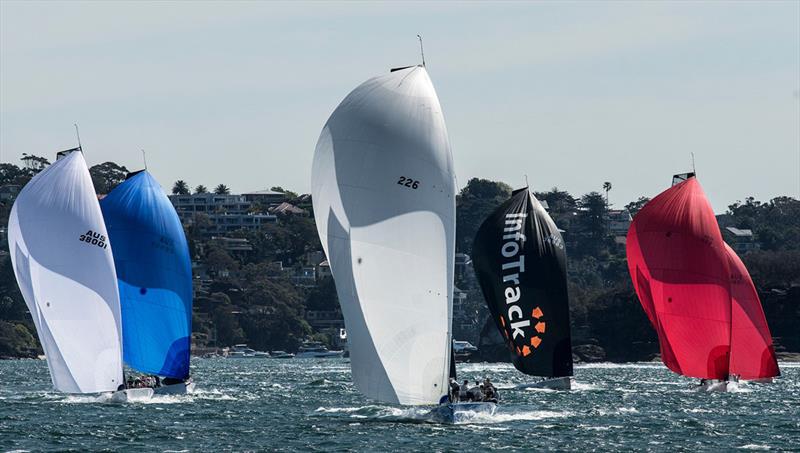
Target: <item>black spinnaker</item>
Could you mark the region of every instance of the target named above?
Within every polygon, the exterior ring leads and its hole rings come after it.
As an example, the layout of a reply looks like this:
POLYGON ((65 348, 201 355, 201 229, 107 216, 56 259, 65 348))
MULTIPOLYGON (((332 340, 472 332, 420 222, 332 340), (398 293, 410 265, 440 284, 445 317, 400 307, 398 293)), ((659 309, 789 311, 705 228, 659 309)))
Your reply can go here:
POLYGON ((486 219, 477 232, 473 246, 473 265, 490 312, 510 351, 513 363, 518 370, 528 375, 548 377, 572 376, 573 372, 566 270, 565 246, 556 226, 539 201, 525 188, 514 191, 511 198, 505 202, 486 219))

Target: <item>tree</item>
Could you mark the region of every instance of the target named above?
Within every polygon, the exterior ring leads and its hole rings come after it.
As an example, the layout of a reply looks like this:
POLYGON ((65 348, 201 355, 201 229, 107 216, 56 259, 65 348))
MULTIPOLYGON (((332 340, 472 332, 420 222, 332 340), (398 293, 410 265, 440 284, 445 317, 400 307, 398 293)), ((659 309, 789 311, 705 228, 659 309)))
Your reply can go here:
POLYGON ((104 163, 92 166, 89 170, 96 193, 101 194, 107 194, 119 184, 125 180, 129 170, 125 167, 109 161, 104 163))
POLYGON ((230 194, 230 190, 227 186, 223 184, 220 184, 214 188, 214 193, 220 195, 225 195, 230 194))
POLYGON ((800 249, 800 224, 797 220, 800 216, 800 200, 785 196, 774 198, 765 204, 749 196, 744 203, 737 202, 729 206, 728 214, 732 216, 734 224, 737 228, 752 229, 756 239, 764 250, 795 250, 800 249))
POLYGON ((571 196, 568 192, 559 190, 557 187, 553 187, 549 192, 534 192, 536 198, 547 202, 549 208, 548 209, 551 214, 567 214, 571 215, 577 210, 577 202, 575 198, 571 196))
POLYGON ((196 187, 194 191, 195 194, 207 194, 208 192, 207 188, 203 185, 202 184, 197 186, 196 187))
POLYGON ((34 175, 45 168, 50 165, 50 161, 43 157, 37 156, 32 154, 22 153, 23 157, 21 159, 28 170, 34 175))
POLYGON ((0 185, 6 185, 10 184, 23 186, 32 178, 32 173, 28 170, 9 163, 0 163, 0 185))
POLYGON ((469 180, 467 184, 461 191, 456 200, 457 207, 456 214, 456 249, 467 254, 471 253, 473 239, 483 221, 503 202, 509 198, 512 191, 511 187, 504 183, 484 179, 474 178, 469 180))
POLYGON ((315 310, 335 310, 338 306, 338 299, 336 291, 335 283, 333 278, 324 278, 308 293, 305 303, 306 309, 315 310))
POLYGON ((216 331, 217 340, 219 345, 231 345, 242 342, 246 339, 244 333, 229 297, 223 293, 212 293, 211 298, 214 304, 214 308, 212 312, 212 317, 216 331))
POLYGON ((603 197, 599 192, 592 192, 582 196, 579 203, 578 228, 578 253, 596 256, 607 247, 608 231, 608 226, 606 218, 606 210, 607 206, 603 197))
POLYGON ((179 180, 174 183, 172 190, 172 194, 181 195, 186 195, 190 194, 188 184, 183 180, 179 180))
POLYGON ((644 206, 647 202, 651 201, 649 197, 640 197, 635 201, 633 201, 625 205, 625 209, 627 209, 632 216, 636 215, 644 206))
POLYGON ((320 250, 321 246, 313 218, 289 215, 281 215, 278 222, 264 225, 261 232, 240 232, 234 236, 247 238, 253 247, 251 262, 263 260, 270 261, 281 261, 285 265, 293 265, 301 261, 306 253, 311 251, 320 250))
POLYGON ((285 189, 280 186, 275 186, 270 188, 271 191, 278 192, 286 194, 287 198, 289 199, 293 199, 298 197, 299 195, 295 192, 288 190, 285 189))
POLYGON ((206 264, 210 272, 211 271, 217 273, 228 271, 233 271, 238 269, 238 263, 235 259, 231 257, 229 253, 221 247, 213 243, 209 244, 205 259, 206 264))
POLYGON ((609 193, 612 188, 612 186, 611 182, 607 182, 609 181, 603 183, 603 189, 606 193, 606 205, 609 205, 609 193))
POLYGON ((538 200, 547 202, 548 206, 548 212, 560 229, 570 230, 574 215, 577 210, 577 202, 575 198, 571 196, 568 192, 559 190, 557 187, 553 187, 549 192, 535 192, 534 195, 538 200))

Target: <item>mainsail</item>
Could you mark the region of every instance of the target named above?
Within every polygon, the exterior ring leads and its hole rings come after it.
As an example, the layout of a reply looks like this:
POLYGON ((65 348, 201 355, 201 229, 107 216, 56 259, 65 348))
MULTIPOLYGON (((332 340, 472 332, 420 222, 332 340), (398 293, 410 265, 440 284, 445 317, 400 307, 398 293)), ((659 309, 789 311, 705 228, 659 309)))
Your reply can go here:
POLYGON ((187 241, 178 215, 159 184, 147 171, 130 174, 127 179, 108 194, 100 203, 113 249, 121 302, 124 359, 127 364, 140 371, 178 379, 189 377, 192 306, 192 270, 187 241))
POLYGON ((32 317, 46 357, 54 387, 66 393, 90 393, 116 390, 123 383, 120 330, 120 307, 113 259, 103 218, 82 152, 78 150, 65 155, 33 178, 20 192, 13 206, 9 220, 9 250, 17 281, 32 317))
POLYGON ((472 256, 474 268, 492 317, 498 329, 503 335, 516 368, 525 374, 548 377, 572 376, 573 370, 567 285, 565 246, 557 227, 538 200, 525 188, 513 192, 512 197, 493 212, 480 227, 474 240, 472 256))
POLYGON ((746 269, 734 252, 724 242, 712 209, 694 175, 690 174, 682 178, 675 176, 676 184, 647 203, 634 218, 627 236, 627 256, 629 271, 638 297, 659 338, 662 360, 670 370, 686 376, 709 379, 727 379, 730 374, 748 379, 771 377, 779 374, 770 336, 761 305, 746 269))
POLYGON ((368 80, 350 93, 331 115, 321 133, 315 152, 312 173, 313 204, 317 228, 331 267, 347 329, 353 379, 358 389, 369 398, 400 404, 432 404, 446 393, 450 362, 453 277, 454 273, 455 186, 451 152, 441 107, 425 67, 413 66, 368 80))

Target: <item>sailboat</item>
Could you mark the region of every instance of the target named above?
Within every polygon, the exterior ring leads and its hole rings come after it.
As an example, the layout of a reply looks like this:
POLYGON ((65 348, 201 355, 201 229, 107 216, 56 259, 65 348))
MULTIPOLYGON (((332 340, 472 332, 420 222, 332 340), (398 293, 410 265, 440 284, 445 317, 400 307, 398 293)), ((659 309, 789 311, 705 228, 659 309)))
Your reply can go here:
POLYGON ((127 175, 126 179, 101 200, 100 204, 111 244, 114 250, 113 255, 120 296, 124 363, 141 372, 163 377, 154 388, 156 394, 185 393, 193 387, 189 377, 190 371, 191 324, 192 310, 192 271, 188 245, 181 222, 174 208, 159 184, 146 169, 127 175))
POLYGON ((451 355, 451 333, 455 235, 455 183, 451 151, 441 107, 425 66, 409 66, 368 80, 350 92, 330 116, 321 133, 315 151, 312 172, 312 198, 317 229, 332 271, 347 330, 353 381, 361 393, 374 400, 403 405, 433 405, 447 392, 451 355))
POLYGON ((568 297, 566 275, 566 259, 565 246, 558 228, 540 203, 526 187, 513 192, 511 198, 499 206, 481 225, 474 240, 472 256, 474 269, 493 320, 504 339, 516 369, 525 374, 544 378, 543 380, 522 384, 517 388, 544 388, 570 390, 573 371, 568 297))
POLYGON ((671 371, 684 376, 702 379, 702 388, 723 391, 739 379, 748 380, 769 379, 780 374, 768 326, 755 288, 746 268, 734 251, 724 242, 712 209, 694 173, 673 176, 673 186, 652 199, 634 217, 627 236, 627 259, 632 282, 642 306, 658 335, 662 361, 671 371))
POLYGON ((57 161, 39 173, 20 191, 10 214, 8 235, 10 256, 18 285, 33 319, 47 362, 54 388, 64 393, 85 394, 113 392, 112 399, 124 401, 130 398, 146 398, 152 395, 152 389, 117 390, 123 389, 120 307, 113 257, 102 215, 83 154, 79 147, 59 153, 57 161))

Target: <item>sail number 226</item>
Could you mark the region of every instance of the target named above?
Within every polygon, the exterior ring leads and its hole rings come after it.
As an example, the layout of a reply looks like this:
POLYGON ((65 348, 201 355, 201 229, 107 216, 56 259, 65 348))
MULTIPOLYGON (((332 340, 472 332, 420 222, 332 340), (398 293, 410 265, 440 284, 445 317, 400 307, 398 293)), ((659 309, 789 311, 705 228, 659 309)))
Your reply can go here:
POLYGON ((420 182, 411 178, 408 178, 404 176, 401 176, 397 183, 397 184, 414 189, 418 189, 420 182))

